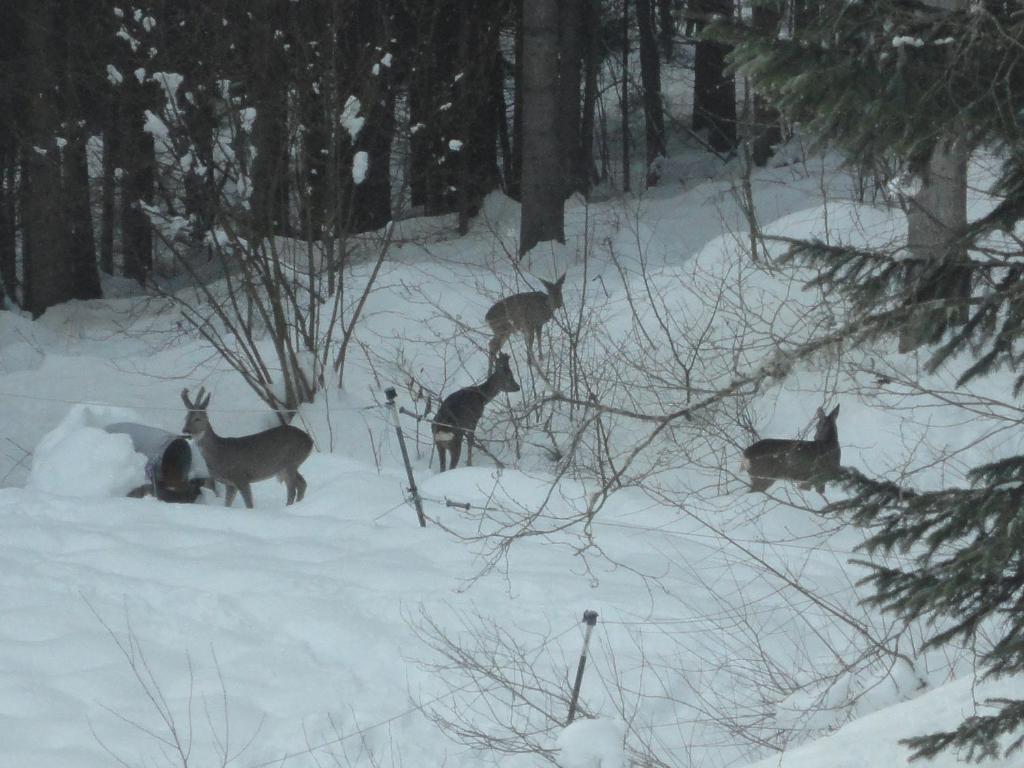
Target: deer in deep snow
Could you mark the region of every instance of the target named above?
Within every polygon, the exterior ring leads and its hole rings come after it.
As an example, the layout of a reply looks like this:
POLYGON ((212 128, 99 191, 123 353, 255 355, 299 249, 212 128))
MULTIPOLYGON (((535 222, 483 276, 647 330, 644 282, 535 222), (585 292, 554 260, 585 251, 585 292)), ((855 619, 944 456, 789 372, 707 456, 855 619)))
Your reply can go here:
MULTIPOLYGON (((489 344, 489 363, 492 367, 499 351, 507 339, 514 333, 523 333, 526 338, 528 361, 532 361, 533 344, 535 339, 539 338, 544 324, 552 318, 555 310, 563 306, 562 288, 566 275, 562 274, 554 283, 541 279, 546 291, 525 292, 512 295, 498 301, 486 312, 485 319, 492 331, 493 336, 489 344)), ((542 344, 538 344, 538 356, 543 357, 540 353, 542 344)))
POLYGON ((492 372, 483 383, 458 390, 445 398, 439 407, 431 426, 434 442, 438 451, 440 471, 446 471, 446 452, 451 454, 451 469, 455 468, 459 460, 463 438, 468 439, 467 466, 471 466, 472 450, 475 428, 483 413, 484 406, 500 392, 518 392, 520 388, 509 366, 509 355, 499 353, 492 372))
POLYGON ((188 390, 184 389, 180 395, 188 410, 183 432, 193 437, 203 456, 211 477, 224 483, 226 487, 225 506, 231 507, 237 490, 241 494, 247 508, 253 508, 251 483, 275 476, 287 485, 287 504, 302 500, 308 484, 298 471, 299 465, 307 458, 313 447, 313 441, 307 433, 291 425, 281 425, 261 432, 239 437, 222 437, 216 434, 209 421, 207 411, 210 395, 201 387, 194 402, 189 399, 188 390))
POLYGON ((839 471, 841 453, 836 422, 839 411, 838 404, 828 415, 820 406, 817 410, 817 422, 814 440, 764 439, 757 441, 744 450, 741 466, 750 475, 750 492, 764 491, 777 480, 795 480, 804 489, 814 486, 819 493, 823 493, 826 481, 839 471))

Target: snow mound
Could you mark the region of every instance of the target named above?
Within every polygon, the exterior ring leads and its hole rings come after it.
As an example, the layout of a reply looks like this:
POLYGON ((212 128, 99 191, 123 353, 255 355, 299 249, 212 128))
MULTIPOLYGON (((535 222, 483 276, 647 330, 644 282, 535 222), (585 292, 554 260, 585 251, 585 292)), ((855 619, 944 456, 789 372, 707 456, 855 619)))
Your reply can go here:
POLYGON ((146 457, 134 449, 131 438, 125 434, 111 434, 102 429, 106 424, 128 420, 137 420, 132 412, 126 409, 75 405, 59 425, 44 436, 35 449, 27 487, 42 492, 82 498, 112 497, 123 496, 143 482, 145 477, 146 457))
POLYGON ((623 745, 626 730, 625 724, 617 720, 599 718, 576 721, 565 728, 558 737, 557 744, 560 750, 558 762, 562 768, 626 768, 627 762, 623 745))

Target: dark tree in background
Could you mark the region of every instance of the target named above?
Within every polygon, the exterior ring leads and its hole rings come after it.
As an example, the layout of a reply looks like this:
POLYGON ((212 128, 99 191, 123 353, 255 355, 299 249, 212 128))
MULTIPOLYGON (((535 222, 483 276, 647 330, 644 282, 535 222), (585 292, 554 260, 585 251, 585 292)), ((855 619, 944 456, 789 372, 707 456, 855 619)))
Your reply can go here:
MULTIPOLYGON (((464 233, 487 195, 498 188, 524 204, 524 244, 562 237, 562 204, 569 194, 590 195, 593 186, 610 176, 610 157, 621 148, 623 188, 628 190, 633 162, 631 122, 644 121, 646 164, 665 154, 668 141, 661 83, 663 61, 688 67, 675 42, 675 25, 684 5, 680 0, 565 0, 550 3, 551 19, 523 0, 208 0, 97 0, 92 3, 44 0, 39 3, 9 3, 0 37, 0 107, 7 118, 0 126, 0 299, 40 313, 57 302, 100 295, 100 272, 129 276, 147 290, 180 264, 177 249, 185 244, 189 258, 211 260, 217 244, 238 236, 258 244, 283 235, 335 250, 346 234, 377 231, 409 205, 426 214, 457 213, 458 231, 464 233)), ((735 87, 704 54, 718 50, 703 43, 698 60, 698 114, 714 146, 728 145, 735 130, 735 87)), ((703 14, 717 13, 725 0, 703 0, 703 14)))
POLYGON ((659 54, 655 29, 654 9, 651 4, 651 0, 636 0, 637 25, 639 30, 639 48, 641 63, 641 76, 643 87, 643 99, 646 147, 645 158, 648 171, 647 176, 648 185, 653 186, 657 184, 657 175, 652 171, 656 159, 667 155, 661 89, 661 78, 659 54))
MULTIPOLYGON (((773 148, 782 141, 781 116, 778 110, 760 93, 755 89, 752 99, 751 132, 750 141, 752 162, 758 166, 765 166, 773 153, 773 148)), ((751 24, 764 39, 772 39, 779 33, 783 18, 784 5, 778 0, 763 0, 754 3, 751 16, 751 24)))
MULTIPOLYGON (((727 68, 726 59, 732 47, 720 40, 708 39, 700 35, 695 46, 694 75, 694 94, 692 118, 692 128, 697 131, 706 130, 708 144, 717 153, 730 153, 736 148, 738 142, 735 77, 727 68)), ((730 19, 733 15, 733 5, 731 0, 691 0, 688 6, 688 15, 693 21, 695 32, 699 35, 712 19, 730 19)))
POLYGON ((564 241, 563 205, 565 196, 558 122, 560 112, 558 100, 559 48, 559 0, 523 0, 523 62, 522 66, 523 146, 522 175, 522 212, 520 232, 520 255, 524 254, 541 241, 564 241))

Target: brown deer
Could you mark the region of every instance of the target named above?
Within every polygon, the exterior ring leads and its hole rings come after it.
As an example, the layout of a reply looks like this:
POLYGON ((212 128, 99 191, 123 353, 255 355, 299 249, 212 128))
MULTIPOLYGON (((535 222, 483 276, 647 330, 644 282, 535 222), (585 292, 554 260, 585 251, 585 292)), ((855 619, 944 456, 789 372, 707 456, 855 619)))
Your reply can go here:
POLYGON ((796 480, 803 489, 814 486, 819 493, 823 493, 826 482, 837 473, 840 467, 841 452, 836 422, 839 412, 838 404, 827 416, 822 408, 818 408, 815 440, 767 439, 759 440, 744 450, 741 467, 750 475, 750 492, 764 491, 777 480, 796 480))
POLYGON ((282 425, 261 432, 240 437, 222 437, 216 434, 208 420, 207 409, 211 396, 201 387, 195 401, 190 401, 187 388, 180 394, 188 410, 183 432, 193 437, 206 463, 211 477, 224 483, 226 487, 225 506, 231 507, 237 491, 241 493, 247 509, 253 507, 251 483, 267 479, 275 475, 287 485, 287 505, 303 498, 307 485, 298 468, 311 452, 313 445, 311 437, 302 430, 290 425, 282 425))
MULTIPOLYGON (((566 275, 564 274, 553 283, 542 279, 546 292, 539 291, 519 293, 499 300, 486 312, 485 319, 492 331, 493 336, 489 344, 490 363, 492 367, 500 348, 513 333, 523 333, 526 338, 528 361, 532 361, 533 343, 540 335, 544 324, 552 318, 555 310, 563 306, 562 288, 566 275)), ((542 345, 538 344, 538 354, 542 345)))
POLYGON ((446 471, 446 452, 450 453, 452 470, 458 464, 463 438, 468 439, 467 466, 472 466, 472 449, 475 429, 486 404, 500 392, 518 392, 520 388, 510 368, 508 354, 499 354, 493 371, 483 383, 458 390, 445 398, 438 409, 431 427, 435 445, 438 451, 440 471, 446 471))

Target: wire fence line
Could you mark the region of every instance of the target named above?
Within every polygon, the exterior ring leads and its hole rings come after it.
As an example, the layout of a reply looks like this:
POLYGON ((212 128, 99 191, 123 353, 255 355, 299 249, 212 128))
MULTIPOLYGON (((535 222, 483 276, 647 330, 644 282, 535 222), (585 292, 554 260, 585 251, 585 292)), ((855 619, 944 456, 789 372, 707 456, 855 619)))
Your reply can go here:
MULTIPOLYGON (((182 412, 182 406, 156 406, 149 404, 116 404, 97 401, 69 399, 0 391, 0 398, 7 398, 75 405, 91 406, 107 408, 121 408, 146 411, 182 412)), ((269 407, 244 409, 234 408, 217 408, 218 413, 293 413, 296 409, 279 408, 275 409, 269 407)), ((364 406, 327 406, 327 410, 331 412, 348 412, 369 411, 386 407, 385 403, 376 403, 364 406)))

